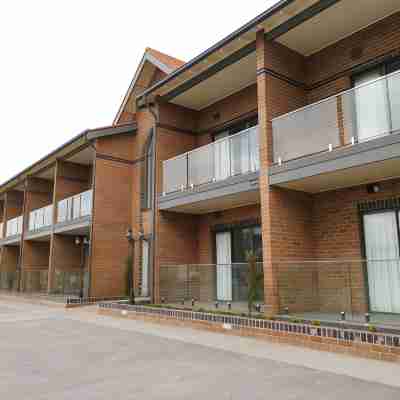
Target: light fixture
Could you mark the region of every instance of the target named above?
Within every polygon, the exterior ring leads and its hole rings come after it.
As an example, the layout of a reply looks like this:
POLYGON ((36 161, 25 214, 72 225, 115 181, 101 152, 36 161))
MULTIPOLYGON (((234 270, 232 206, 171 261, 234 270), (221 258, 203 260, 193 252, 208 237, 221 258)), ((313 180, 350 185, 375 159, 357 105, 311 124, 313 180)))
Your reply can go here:
POLYGON ((367 193, 371 194, 375 194, 380 192, 381 191, 381 187, 379 183, 372 183, 374 184, 367 185, 367 193))
POLYGON ((346 313, 345 312, 341 312, 341 321, 345 321, 346 319, 346 313))
POLYGON ((75 245, 80 245, 81 243, 81 238, 78 236, 76 236, 75 239, 75 245))
POLYGON ((133 239, 133 233, 131 228, 128 228, 126 232, 126 237, 128 241, 132 241, 133 239))
POLYGON ((365 321, 368 325, 370 323, 371 317, 370 319, 370 315, 371 314, 367 313, 365 315, 365 321))
POLYGON ((90 244, 90 240, 85 236, 83 239, 83 244, 85 245, 89 245, 90 244))

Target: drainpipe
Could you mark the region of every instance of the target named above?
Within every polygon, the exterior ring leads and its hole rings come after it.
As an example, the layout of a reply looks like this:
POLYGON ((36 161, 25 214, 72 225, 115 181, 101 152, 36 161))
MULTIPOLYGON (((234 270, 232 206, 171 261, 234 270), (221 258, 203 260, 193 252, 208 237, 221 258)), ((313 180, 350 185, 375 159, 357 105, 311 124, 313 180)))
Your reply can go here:
POLYGON ((157 128, 159 120, 159 117, 156 111, 152 107, 154 106, 149 103, 147 95, 145 99, 146 106, 149 111, 153 117, 153 124, 152 153, 152 187, 152 222, 151 245, 150 249, 151 257, 150 280, 151 294, 151 301, 154 302, 155 300, 155 281, 154 277, 155 275, 156 253, 155 248, 156 250, 156 217, 157 195, 156 191, 157 187, 156 183, 157 181, 157 163, 156 159, 157 155, 156 153, 157 143, 157 128))
POLYGON ((95 196, 95 189, 96 167, 96 154, 97 150, 92 141, 88 139, 88 129, 85 133, 85 139, 89 146, 93 149, 94 153, 94 157, 92 171, 92 183, 91 187, 92 191, 92 206, 91 223, 90 227, 89 248, 87 265, 88 273, 88 288, 87 297, 90 298, 92 294, 91 280, 92 272, 92 256, 93 234, 93 228, 94 214, 95 206, 94 208, 95 196))

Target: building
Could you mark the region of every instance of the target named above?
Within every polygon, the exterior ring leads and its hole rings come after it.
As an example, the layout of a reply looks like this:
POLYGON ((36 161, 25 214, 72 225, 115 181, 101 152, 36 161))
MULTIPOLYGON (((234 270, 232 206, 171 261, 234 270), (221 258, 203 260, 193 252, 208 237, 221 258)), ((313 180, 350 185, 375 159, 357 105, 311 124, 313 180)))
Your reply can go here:
POLYGON ((362 14, 354 0, 283 0, 186 64, 148 48, 111 127, 86 132, 2 186, 3 230, 1 267, 4 272, 19 272, 19 289, 64 290, 79 280, 91 296, 119 296, 126 288, 126 259, 130 253, 134 260, 134 280, 137 292, 156 301, 176 302, 193 297, 201 302, 242 303, 247 295, 245 264, 250 250, 263 270, 262 299, 267 313, 336 313, 342 311, 388 313, 400 313, 399 213, 400 209, 400 111, 400 4, 395 0, 363 0, 362 14))

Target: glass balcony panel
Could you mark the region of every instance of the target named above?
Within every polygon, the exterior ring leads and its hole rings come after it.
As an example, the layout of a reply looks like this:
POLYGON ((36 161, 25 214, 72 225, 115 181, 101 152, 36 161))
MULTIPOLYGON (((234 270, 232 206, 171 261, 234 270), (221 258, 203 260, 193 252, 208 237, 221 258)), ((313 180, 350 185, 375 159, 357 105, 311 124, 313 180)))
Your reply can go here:
POLYGON ((163 191, 166 193, 170 193, 174 192, 179 191, 183 188, 187 188, 188 180, 187 154, 185 154, 163 162, 163 168, 164 172, 163 177, 163 183, 164 181, 163 191))
POLYGON ((72 219, 77 219, 81 217, 81 194, 74 196, 72 200, 72 204, 73 210, 72 215, 72 219))
POLYGON ((193 185, 195 186, 212 182, 214 179, 214 148, 213 144, 199 148, 193 151, 188 154, 189 174, 189 185, 193 185))
POLYGON ((60 222, 64 222, 67 220, 68 210, 68 199, 63 199, 65 200, 61 200, 58 204, 58 210, 57 208, 58 214, 57 212, 58 216, 57 221, 60 222))
POLYGON ((249 135, 250 157, 250 171, 254 172, 259 170, 260 165, 259 158, 259 131, 258 127, 254 127, 249 129, 249 135))
POLYGON ((354 89, 355 96, 355 108, 357 123, 357 127, 358 141, 364 141, 386 134, 390 133, 390 121, 387 91, 387 83, 385 78, 372 83, 368 83, 354 89))
POLYGON ((283 160, 294 159, 309 154, 316 153, 328 150, 330 145, 336 147, 340 145, 340 138, 338 120, 338 106, 336 97, 303 109, 274 120, 273 121, 274 161, 278 162, 279 158, 283 160))
POLYGON ((31 231, 35 230, 35 223, 36 215, 36 211, 32 211, 31 213, 30 211, 29 218, 29 228, 28 226, 29 231, 31 231))
POLYGON ((50 226, 52 225, 53 215, 53 207, 54 206, 50 205, 44 208, 44 226, 50 226))
POLYGON ((231 156, 230 147, 231 141, 227 138, 214 142, 214 155, 215 173, 215 177, 216 181, 225 180, 231 176, 231 156))
POLYGON ((90 216, 92 212, 92 190, 90 190, 81 194, 81 217, 88 216, 90 216))
POLYGON ((4 227, 3 223, 0 223, 0 239, 4 238, 3 237, 3 231, 4 227))
POLYGON ((164 184, 163 188, 165 193, 171 193, 185 189, 189 186, 197 186, 215 181, 219 181, 224 180, 234 175, 238 175, 259 170, 259 148, 258 127, 253 127, 237 134, 218 140, 210 144, 169 160, 164 161, 163 168, 163 180, 164 184))
POLYGON ((231 165, 231 174, 232 176, 244 174, 249 172, 250 168, 250 157, 249 134, 240 134, 230 137, 231 165))

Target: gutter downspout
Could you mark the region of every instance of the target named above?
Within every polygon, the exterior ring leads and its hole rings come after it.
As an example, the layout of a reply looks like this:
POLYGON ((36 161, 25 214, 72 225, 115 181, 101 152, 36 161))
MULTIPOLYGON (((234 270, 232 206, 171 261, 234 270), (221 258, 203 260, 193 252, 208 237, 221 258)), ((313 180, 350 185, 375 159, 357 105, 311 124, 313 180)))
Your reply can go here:
POLYGON ((156 191, 157 187, 156 183, 157 181, 157 155, 156 151, 157 145, 157 128, 159 121, 159 117, 155 110, 153 109, 146 95, 145 102, 146 106, 149 111, 153 117, 153 125, 152 152, 152 178, 153 176, 152 185, 152 222, 151 245, 150 249, 151 257, 150 281, 151 293, 151 301, 154 302, 155 300, 155 277, 156 253, 155 248, 156 250, 156 217, 157 195, 156 191))
POLYGON ((92 294, 91 275, 92 277, 92 257, 93 235, 93 225, 95 214, 94 209, 95 211, 94 203, 95 205, 95 189, 96 167, 96 156, 97 152, 96 148, 93 144, 92 140, 88 139, 88 135, 89 131, 87 130, 85 133, 85 139, 89 146, 93 149, 94 153, 94 158, 92 172, 92 183, 91 187, 92 191, 92 205, 91 203, 92 208, 91 223, 90 229, 89 248, 88 272, 88 290, 87 297, 90 298, 92 294))

